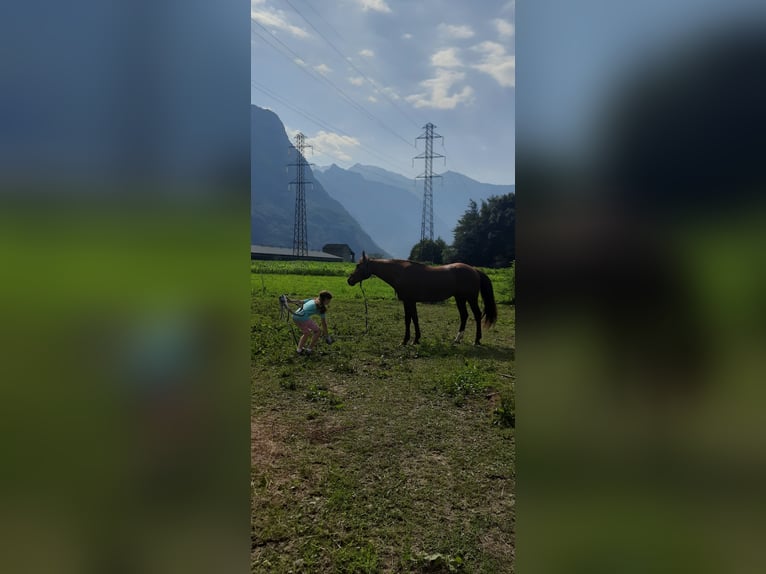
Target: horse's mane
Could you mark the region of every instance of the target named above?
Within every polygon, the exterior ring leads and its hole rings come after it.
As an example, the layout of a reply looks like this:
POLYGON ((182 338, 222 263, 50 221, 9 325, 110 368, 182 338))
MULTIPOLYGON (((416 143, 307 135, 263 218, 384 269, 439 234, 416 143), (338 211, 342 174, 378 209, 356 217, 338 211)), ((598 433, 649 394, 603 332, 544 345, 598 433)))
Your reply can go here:
POLYGON ((370 258, 367 259, 370 261, 384 263, 408 264, 421 266, 425 266, 423 263, 415 261, 410 260, 394 259, 370 258))

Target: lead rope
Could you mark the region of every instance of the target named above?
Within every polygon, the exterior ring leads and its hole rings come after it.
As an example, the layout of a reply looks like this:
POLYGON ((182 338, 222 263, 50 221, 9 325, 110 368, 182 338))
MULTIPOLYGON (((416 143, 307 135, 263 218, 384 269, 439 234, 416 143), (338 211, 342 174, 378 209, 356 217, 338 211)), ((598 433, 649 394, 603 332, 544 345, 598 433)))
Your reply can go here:
MULTIPOLYGON (((280 320, 285 318, 289 326, 292 337, 296 345, 298 344, 298 339, 294 331, 291 318, 292 312, 288 305, 286 295, 281 295, 279 299, 280 303, 280 320)), ((303 305, 299 308, 302 309, 303 305)))
POLYGON ((359 284, 361 290, 364 298, 365 316, 365 325, 364 334, 367 334, 369 326, 368 325, 368 305, 367 301, 366 294, 363 287, 363 281, 360 281, 359 284))
POLYGON ((287 304, 286 299, 286 295, 282 295, 279 297, 280 307, 280 320, 284 320, 286 317, 289 321, 290 310, 287 304))

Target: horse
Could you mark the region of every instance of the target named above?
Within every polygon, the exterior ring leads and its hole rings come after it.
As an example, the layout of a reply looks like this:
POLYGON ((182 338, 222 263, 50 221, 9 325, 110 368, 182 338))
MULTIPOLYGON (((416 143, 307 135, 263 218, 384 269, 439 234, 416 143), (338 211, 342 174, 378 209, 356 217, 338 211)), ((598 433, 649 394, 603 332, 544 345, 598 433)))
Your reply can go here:
POLYGON ((352 286, 373 275, 381 279, 394 288, 398 299, 402 301, 405 313, 405 333, 402 345, 406 345, 410 338, 410 322, 414 324, 415 336, 412 344, 419 344, 420 332, 416 303, 443 301, 454 296, 460 316, 460 327, 453 343, 459 343, 463 337, 468 316, 466 302, 470 305, 476 324, 475 345, 480 345, 482 317, 486 328, 490 327, 497 321, 497 310, 492 283, 488 276, 480 270, 464 263, 456 263, 440 266, 429 266, 408 260, 368 258, 363 250, 362 256, 354 270, 347 280, 348 284, 352 286), (482 315, 478 301, 480 293, 485 307, 482 315))

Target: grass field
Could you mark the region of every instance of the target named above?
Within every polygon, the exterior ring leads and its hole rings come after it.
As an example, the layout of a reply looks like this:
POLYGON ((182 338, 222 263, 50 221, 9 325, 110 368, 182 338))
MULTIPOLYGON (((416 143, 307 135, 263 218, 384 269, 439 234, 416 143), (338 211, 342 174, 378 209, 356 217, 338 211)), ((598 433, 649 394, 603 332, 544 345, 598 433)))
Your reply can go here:
POLYGON ((364 290, 345 284, 353 264, 258 262, 252 265, 251 349, 252 365, 251 477, 252 508, 251 567, 253 572, 514 572, 515 447, 514 434, 514 319, 512 270, 490 270, 499 306, 498 324, 484 332, 481 347, 472 346, 474 322, 470 318, 463 344, 452 345, 458 326, 458 314, 453 299, 441 304, 418 304, 422 336, 420 346, 400 346, 404 328, 402 307, 389 286, 375 277, 364 282, 364 290), (335 294, 327 318, 336 344, 320 344, 312 357, 297 356, 289 323, 279 319, 278 295, 286 293, 293 298, 313 296, 323 288, 335 294))

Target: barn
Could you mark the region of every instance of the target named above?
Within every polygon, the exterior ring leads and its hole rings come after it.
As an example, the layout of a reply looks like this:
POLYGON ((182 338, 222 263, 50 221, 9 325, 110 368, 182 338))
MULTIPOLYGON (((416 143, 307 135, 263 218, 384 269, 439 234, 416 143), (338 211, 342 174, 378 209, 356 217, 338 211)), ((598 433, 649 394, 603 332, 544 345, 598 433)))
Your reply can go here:
POLYGON ((323 246, 322 251, 339 257, 344 261, 349 262, 355 262, 355 253, 351 249, 349 245, 345 244, 340 244, 328 243, 323 246))

